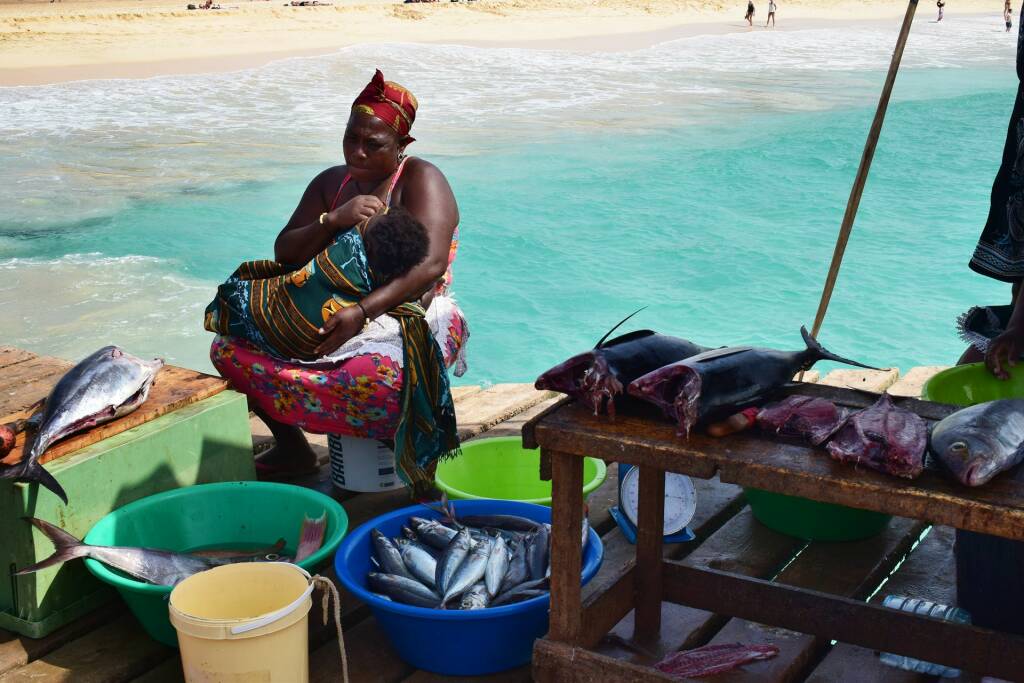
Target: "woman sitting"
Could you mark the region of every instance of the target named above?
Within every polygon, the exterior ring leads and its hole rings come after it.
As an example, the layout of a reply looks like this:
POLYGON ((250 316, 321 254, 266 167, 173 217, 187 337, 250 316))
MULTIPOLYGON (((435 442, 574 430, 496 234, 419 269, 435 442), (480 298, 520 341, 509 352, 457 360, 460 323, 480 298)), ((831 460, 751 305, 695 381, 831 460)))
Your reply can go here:
POLYGON ((321 313, 322 324, 309 363, 277 357, 242 339, 218 336, 211 349, 211 359, 220 372, 250 398, 250 406, 272 431, 277 445, 257 460, 257 472, 263 477, 292 476, 316 470, 316 458, 301 430, 395 441, 398 473, 420 493, 430 481, 434 461, 458 448, 445 365, 457 364, 457 376, 464 365, 461 356, 468 333, 462 313, 447 295, 457 243, 458 207, 443 173, 429 162, 404 155, 418 104, 408 89, 386 81, 379 70, 353 104, 343 140, 345 164, 326 169, 311 181, 287 225, 275 241, 275 261, 296 272, 350 229, 389 207, 402 207, 425 227, 428 243, 426 258, 407 272, 371 290, 355 287, 348 300, 324 302, 321 313), (410 329, 422 329, 424 312, 433 335, 408 335, 410 329), (430 417, 427 422, 409 419, 414 413, 430 417))

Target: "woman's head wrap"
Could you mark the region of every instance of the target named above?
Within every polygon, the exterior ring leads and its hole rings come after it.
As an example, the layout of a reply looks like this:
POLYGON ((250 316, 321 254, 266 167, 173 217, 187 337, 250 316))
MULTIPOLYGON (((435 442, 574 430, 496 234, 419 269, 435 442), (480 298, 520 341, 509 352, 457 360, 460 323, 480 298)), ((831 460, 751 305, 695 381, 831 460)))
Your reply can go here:
POLYGON ((408 135, 415 119, 418 102, 411 92, 394 82, 386 82, 381 71, 377 69, 374 76, 353 103, 352 110, 374 116, 382 120, 398 133, 400 144, 405 145, 415 140, 408 135))

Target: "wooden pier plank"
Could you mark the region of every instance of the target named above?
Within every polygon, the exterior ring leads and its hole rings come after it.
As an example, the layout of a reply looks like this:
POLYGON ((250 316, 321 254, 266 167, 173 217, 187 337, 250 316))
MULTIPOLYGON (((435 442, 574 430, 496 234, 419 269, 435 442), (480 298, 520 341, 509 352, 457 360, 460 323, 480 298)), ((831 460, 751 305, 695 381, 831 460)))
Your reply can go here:
POLYGON ((91 632, 85 637, 79 638, 25 665, 0 676, 0 683, 118 683, 129 680, 151 669, 173 655, 174 651, 154 641, 140 628, 133 616, 125 614, 114 621, 91 632))
MULTIPOLYGON (((906 554, 924 529, 925 524, 911 520, 894 519, 882 533, 861 541, 837 543, 815 542, 808 545, 774 580, 779 583, 852 598, 867 597, 906 554)), ((718 676, 725 683, 785 683, 796 679, 828 643, 810 635, 740 619, 732 619, 711 639, 710 644, 725 644, 739 642, 752 645, 769 644, 779 647, 781 653, 772 659, 750 663, 737 670, 718 676)))
POLYGON ((554 396, 551 392, 535 390, 530 384, 496 384, 480 392, 471 394, 464 399, 456 409, 460 439, 468 439, 554 396))
MULTIPOLYGON (((933 527, 926 538, 920 543, 874 597, 871 602, 880 603, 888 593, 924 598, 943 604, 956 604, 955 559, 953 552, 954 529, 946 527, 933 527)), ((808 677, 808 683, 873 683, 884 680, 888 683, 919 683, 933 678, 891 667, 882 663, 874 650, 842 643, 833 647, 808 677)))
POLYGON ((42 638, 34 639, 4 630, 0 630, 0 675, 48 654, 70 642, 99 628, 125 612, 124 606, 119 601, 89 613, 42 638))
MULTIPOLYGON (((683 564, 696 567, 708 567, 755 577, 770 577, 806 545, 803 541, 772 531, 755 520, 748 508, 744 508, 683 559, 683 564)), ((662 631, 658 641, 640 643, 637 650, 632 640, 635 613, 631 612, 611 630, 608 638, 596 649, 599 653, 649 666, 670 652, 702 645, 728 621, 727 617, 669 602, 662 602, 662 631)))
POLYGON ((31 352, 11 346, 0 346, 0 370, 9 366, 24 362, 38 356, 31 352))

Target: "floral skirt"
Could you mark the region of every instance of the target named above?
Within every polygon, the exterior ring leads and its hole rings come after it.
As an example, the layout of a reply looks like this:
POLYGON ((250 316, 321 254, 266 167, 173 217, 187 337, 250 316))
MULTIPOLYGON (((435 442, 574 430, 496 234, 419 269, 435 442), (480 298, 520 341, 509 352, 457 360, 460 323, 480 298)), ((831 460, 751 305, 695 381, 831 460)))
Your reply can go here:
MULTIPOLYGON (((403 375, 401 362, 386 353, 364 353, 329 366, 313 366, 289 362, 265 354, 246 341, 227 337, 217 337, 211 347, 211 360, 222 376, 230 381, 234 389, 244 394, 274 420, 314 433, 337 434, 362 438, 389 439, 393 437, 401 412, 400 399, 403 375)), ((459 360, 468 336, 468 328, 461 313, 447 319, 442 329, 435 332, 446 366, 450 367, 459 360)))

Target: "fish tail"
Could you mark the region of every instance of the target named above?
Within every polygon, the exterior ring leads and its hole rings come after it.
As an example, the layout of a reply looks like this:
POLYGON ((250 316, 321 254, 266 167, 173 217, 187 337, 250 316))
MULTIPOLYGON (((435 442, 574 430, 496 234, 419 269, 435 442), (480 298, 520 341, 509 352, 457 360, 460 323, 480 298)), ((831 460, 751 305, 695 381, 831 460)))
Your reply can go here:
POLYGON ((32 524, 51 540, 55 547, 55 551, 53 555, 35 564, 25 567, 13 574, 16 576, 31 573, 73 559, 86 556, 89 548, 71 534, 47 522, 36 518, 27 517, 23 518, 32 524))
POLYGON ((632 313, 620 321, 615 325, 595 344, 595 348, 600 348, 610 335, 622 325, 637 314, 646 309, 648 306, 643 306, 632 313))
POLYGON ((320 517, 315 519, 305 516, 302 525, 300 532, 300 537, 294 560, 295 563, 302 561, 316 552, 322 546, 326 528, 326 520, 327 516, 325 510, 320 517))
POLYGON ((849 359, 839 356, 827 350, 802 326, 801 333, 807 347, 808 355, 808 362, 805 369, 809 367, 819 360, 829 360, 867 369, 878 370, 879 368, 871 366, 849 359))
POLYGON ((20 463, 0 469, 0 479, 11 479, 18 481, 36 482, 56 494, 67 506, 68 500, 67 495, 63 488, 49 472, 30 456, 24 459, 20 463))

